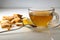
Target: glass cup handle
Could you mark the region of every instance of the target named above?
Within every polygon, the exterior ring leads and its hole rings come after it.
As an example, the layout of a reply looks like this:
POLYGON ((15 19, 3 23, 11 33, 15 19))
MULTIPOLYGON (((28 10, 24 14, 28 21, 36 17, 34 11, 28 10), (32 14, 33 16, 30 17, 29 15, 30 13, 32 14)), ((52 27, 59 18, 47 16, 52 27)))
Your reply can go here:
POLYGON ((52 7, 52 12, 53 18, 51 22, 50 21, 51 25, 53 23, 58 23, 59 21, 59 15, 55 12, 55 8, 52 7))
POLYGON ((54 19, 53 20, 53 23, 58 23, 59 21, 59 16, 55 11, 53 14, 53 19, 54 17, 56 18, 54 19))
POLYGON ((51 26, 48 28, 52 28, 53 27, 54 29, 55 25, 57 25, 59 22, 59 15, 55 12, 53 12, 53 18, 49 24, 48 26, 51 26))
POLYGON ((57 25, 59 22, 59 15, 55 12, 55 8, 53 8, 52 11, 51 16, 52 14, 53 18, 49 23, 49 25, 48 23, 49 28, 54 28, 56 25, 57 27, 57 25))

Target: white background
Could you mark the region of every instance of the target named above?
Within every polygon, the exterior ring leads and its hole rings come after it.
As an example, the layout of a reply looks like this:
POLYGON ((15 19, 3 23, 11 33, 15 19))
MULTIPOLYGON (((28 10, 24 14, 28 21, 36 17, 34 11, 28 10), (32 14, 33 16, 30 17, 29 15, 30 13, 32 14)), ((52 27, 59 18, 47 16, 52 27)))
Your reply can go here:
POLYGON ((7 8, 12 7, 16 7, 14 8, 21 7, 60 7, 60 0, 0 0, 0 7, 9 7, 7 8))

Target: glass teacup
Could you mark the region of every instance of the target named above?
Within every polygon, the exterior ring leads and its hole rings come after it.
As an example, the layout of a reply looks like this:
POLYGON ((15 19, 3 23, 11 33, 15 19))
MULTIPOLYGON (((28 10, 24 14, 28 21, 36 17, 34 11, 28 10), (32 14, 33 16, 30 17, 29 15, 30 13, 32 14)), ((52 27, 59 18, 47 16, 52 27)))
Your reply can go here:
POLYGON ((59 16, 56 12, 55 14, 55 8, 51 8, 45 9, 47 8, 43 9, 45 8, 41 9, 43 8, 39 9, 41 8, 29 8, 28 11, 29 9, 29 14, 30 18, 33 23, 33 24, 37 26, 34 30, 36 31, 36 30, 40 31, 44 29, 49 29, 50 28, 49 25, 55 23, 57 23, 59 20, 59 16))

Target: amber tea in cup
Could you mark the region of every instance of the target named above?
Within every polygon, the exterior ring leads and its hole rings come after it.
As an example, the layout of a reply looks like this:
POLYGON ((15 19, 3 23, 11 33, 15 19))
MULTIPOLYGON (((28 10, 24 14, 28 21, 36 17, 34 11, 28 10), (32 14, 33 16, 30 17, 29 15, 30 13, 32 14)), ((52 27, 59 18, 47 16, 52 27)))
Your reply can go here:
POLYGON ((30 12, 30 14, 29 14, 32 21, 36 26, 41 27, 47 27, 48 23, 52 20, 53 16, 54 15, 50 15, 52 14, 48 11, 32 11, 34 12, 30 12))

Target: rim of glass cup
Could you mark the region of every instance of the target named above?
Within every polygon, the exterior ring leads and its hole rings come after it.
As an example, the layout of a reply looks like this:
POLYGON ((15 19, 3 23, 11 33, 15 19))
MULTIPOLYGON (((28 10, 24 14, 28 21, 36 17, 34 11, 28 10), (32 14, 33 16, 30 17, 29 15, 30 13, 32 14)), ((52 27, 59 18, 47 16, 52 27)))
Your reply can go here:
POLYGON ((36 8, 30 7, 32 8, 28 8, 28 10, 33 11, 38 10, 43 11, 44 10, 51 11, 55 11, 55 8, 53 7, 46 8, 48 7, 44 8, 46 7, 40 8, 36 8))

